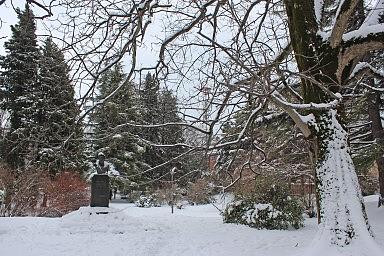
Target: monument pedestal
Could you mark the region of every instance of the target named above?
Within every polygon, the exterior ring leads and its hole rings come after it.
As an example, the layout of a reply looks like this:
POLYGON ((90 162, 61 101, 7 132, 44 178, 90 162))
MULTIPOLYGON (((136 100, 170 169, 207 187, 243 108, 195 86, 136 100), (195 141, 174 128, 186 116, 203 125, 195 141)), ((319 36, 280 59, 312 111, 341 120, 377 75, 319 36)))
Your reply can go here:
POLYGON ((91 191, 91 199, 90 206, 93 207, 109 207, 110 188, 108 175, 97 175, 99 174, 92 176, 91 191))

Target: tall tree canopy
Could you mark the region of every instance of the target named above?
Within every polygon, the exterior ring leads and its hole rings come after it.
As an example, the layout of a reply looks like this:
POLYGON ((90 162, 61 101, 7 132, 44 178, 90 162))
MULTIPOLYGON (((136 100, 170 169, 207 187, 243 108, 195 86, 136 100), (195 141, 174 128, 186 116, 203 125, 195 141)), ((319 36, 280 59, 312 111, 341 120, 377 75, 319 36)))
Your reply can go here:
POLYGON ((77 121, 80 113, 80 109, 75 100, 75 95, 74 86, 70 80, 69 75, 69 68, 66 63, 62 52, 49 36, 45 41, 42 51, 42 56, 39 63, 40 73, 40 86, 38 94, 39 98, 36 109, 36 125, 32 132, 39 144, 37 147, 36 157, 39 164, 48 167, 50 171, 54 173, 60 170, 67 169, 78 169, 84 168, 84 144, 83 139, 82 124, 77 121))
MULTIPOLYGON (((143 169, 142 154, 144 149, 137 138, 138 129, 128 125, 137 122, 139 118, 138 101, 138 96, 135 91, 135 87, 133 83, 125 80, 126 75, 123 70, 123 66, 119 63, 112 69, 106 72, 101 78, 98 87, 98 95, 95 100, 102 100, 123 83, 121 90, 114 97, 104 104, 94 110, 91 118, 95 124, 95 130, 96 150, 104 153, 107 159, 113 163, 119 172, 126 175, 134 175, 143 169)), ((140 176, 133 179, 137 181, 140 180, 140 176)))
POLYGON ((36 92, 39 87, 38 63, 40 58, 40 53, 37 45, 36 30, 33 14, 27 3, 24 11, 18 10, 18 24, 11 26, 12 34, 10 39, 5 43, 6 55, 2 57, 0 64, 3 70, 1 74, 4 78, 4 82, 2 86, 3 99, 2 108, 10 112, 10 123, 9 121, 10 130, 5 139, 3 145, 2 156, 9 165, 13 167, 24 166, 29 147, 31 147, 30 134, 34 121, 33 116, 35 115, 36 105, 38 101, 36 92))
POLYGON ((2 157, 13 168, 34 166, 47 168, 53 174, 64 169, 78 169, 84 166, 82 135, 81 125, 77 121, 80 111, 74 97, 74 87, 69 77, 69 69, 65 61, 63 53, 51 39, 47 38, 41 52, 37 44, 36 29, 33 13, 27 3, 24 11, 18 10, 19 22, 15 26, 11 26, 13 36, 5 43, 6 55, 1 58, 1 63, 3 80, 2 89, 2 108, 10 113, 9 129, 2 143, 2 157))

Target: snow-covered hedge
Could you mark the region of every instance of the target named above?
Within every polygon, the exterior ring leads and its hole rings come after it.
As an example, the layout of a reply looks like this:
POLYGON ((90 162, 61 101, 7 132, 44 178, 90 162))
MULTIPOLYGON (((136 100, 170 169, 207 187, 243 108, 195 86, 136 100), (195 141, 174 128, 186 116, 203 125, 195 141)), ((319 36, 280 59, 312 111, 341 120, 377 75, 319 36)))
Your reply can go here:
POLYGON ((288 196, 285 192, 275 189, 272 194, 268 195, 263 199, 270 199, 268 200, 262 200, 254 198, 250 198, 236 201, 232 203, 228 204, 224 212, 224 222, 229 223, 234 223, 243 224, 260 229, 287 229, 291 227, 298 229, 303 226, 303 208, 299 201, 288 196))
POLYGON ((159 202, 158 202, 154 196, 150 195, 146 196, 142 195, 136 202, 135 200, 135 205, 138 207, 143 207, 147 208, 152 207, 159 207, 161 206, 159 202))

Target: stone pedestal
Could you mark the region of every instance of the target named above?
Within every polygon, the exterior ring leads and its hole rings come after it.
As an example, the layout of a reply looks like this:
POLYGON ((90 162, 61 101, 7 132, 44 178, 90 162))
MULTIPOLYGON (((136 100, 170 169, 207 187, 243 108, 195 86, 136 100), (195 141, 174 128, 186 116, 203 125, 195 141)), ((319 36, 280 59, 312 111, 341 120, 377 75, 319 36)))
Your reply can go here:
POLYGON ((90 206, 93 207, 109 207, 110 188, 109 183, 109 179, 108 175, 95 175, 92 177, 91 190, 91 201, 90 206))

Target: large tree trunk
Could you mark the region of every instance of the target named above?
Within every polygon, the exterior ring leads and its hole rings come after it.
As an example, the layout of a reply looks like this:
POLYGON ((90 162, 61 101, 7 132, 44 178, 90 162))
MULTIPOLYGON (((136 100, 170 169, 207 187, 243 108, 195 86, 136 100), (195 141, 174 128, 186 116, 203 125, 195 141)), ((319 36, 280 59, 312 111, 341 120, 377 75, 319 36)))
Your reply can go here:
POLYGON ((379 201, 378 206, 384 205, 384 147, 384 131, 381 120, 380 115, 380 94, 377 92, 370 92, 367 97, 368 109, 369 118, 372 123, 371 128, 373 136, 378 146, 378 150, 377 154, 376 163, 378 167, 379 179, 380 198, 379 201))
POLYGON ((359 236, 371 236, 370 229, 365 212, 362 195, 353 163, 349 152, 348 141, 348 135, 340 123, 336 109, 318 115, 317 126, 318 158, 316 166, 317 191, 319 200, 320 224, 323 230, 322 235, 329 239, 331 243, 340 246, 344 246, 350 244, 352 239, 359 236))
POLYGON ((363 256, 382 255, 382 252, 374 240, 366 214, 363 199, 354 166, 350 154, 348 144, 348 135, 339 120, 337 110, 331 110, 317 115, 315 129, 317 140, 318 155, 316 167, 316 187, 318 196, 320 219, 319 230, 311 246, 307 255, 313 256, 318 255, 336 256, 337 255, 363 256), (331 248, 325 252, 325 248, 331 248))
MULTIPOLYGON (((315 116, 315 122, 312 126, 312 135, 317 143, 315 151, 316 159, 316 182, 319 212, 319 230, 308 255, 360 255, 382 255, 372 237, 365 210, 361 191, 349 150, 347 133, 344 129, 340 118, 342 106, 338 109, 322 110, 313 110, 309 111, 315 116), (325 252, 325 248, 331 248, 325 252)), ((313 0, 285 0, 291 41, 299 71, 304 74, 314 79, 330 91, 334 93, 338 92, 344 81, 339 81, 345 77, 344 73, 341 78, 336 75, 339 64, 339 53, 341 49, 337 46, 331 46, 330 42, 325 41, 316 33, 319 31, 317 22, 315 17, 313 0)), ((325 103, 333 100, 330 93, 320 89, 318 85, 311 80, 303 78, 301 82, 304 102, 325 103)))

